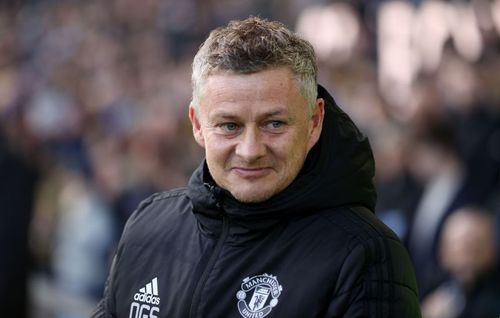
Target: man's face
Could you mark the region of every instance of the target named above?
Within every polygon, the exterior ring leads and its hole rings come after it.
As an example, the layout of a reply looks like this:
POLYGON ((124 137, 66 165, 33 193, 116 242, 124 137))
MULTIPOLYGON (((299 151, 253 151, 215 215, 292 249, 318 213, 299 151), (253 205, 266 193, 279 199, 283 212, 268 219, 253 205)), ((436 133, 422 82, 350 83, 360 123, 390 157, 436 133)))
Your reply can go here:
POLYGON ((216 73, 207 78, 203 89, 198 112, 191 105, 189 111, 195 139, 205 150, 209 171, 217 184, 228 191, 240 202, 262 202, 283 190, 293 181, 302 167, 308 152, 317 141, 321 132, 324 113, 324 102, 321 98, 316 101, 314 112, 310 113, 306 100, 301 94, 291 71, 285 67, 266 70, 250 74, 216 73))

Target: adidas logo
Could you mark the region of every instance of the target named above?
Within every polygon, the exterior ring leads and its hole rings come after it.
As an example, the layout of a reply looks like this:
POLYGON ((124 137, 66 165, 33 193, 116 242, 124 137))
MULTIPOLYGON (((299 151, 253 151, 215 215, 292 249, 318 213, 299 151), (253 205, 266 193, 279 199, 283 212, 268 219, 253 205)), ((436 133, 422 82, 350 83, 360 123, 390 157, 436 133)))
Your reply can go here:
POLYGON ((160 303, 160 297, 156 297, 159 295, 158 290, 158 286, 157 277, 154 277, 151 282, 145 285, 147 286, 144 287, 139 289, 139 292, 134 294, 134 300, 154 305, 159 305, 160 303))

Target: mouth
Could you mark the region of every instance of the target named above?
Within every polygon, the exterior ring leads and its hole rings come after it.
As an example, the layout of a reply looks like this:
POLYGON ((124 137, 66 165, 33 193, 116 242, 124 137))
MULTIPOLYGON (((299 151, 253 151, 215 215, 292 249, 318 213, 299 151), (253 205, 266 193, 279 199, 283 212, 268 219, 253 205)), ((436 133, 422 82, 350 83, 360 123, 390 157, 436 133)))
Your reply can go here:
POLYGON ((268 174, 271 170, 272 169, 267 167, 255 168, 235 167, 231 169, 240 177, 250 179, 262 177, 268 174))

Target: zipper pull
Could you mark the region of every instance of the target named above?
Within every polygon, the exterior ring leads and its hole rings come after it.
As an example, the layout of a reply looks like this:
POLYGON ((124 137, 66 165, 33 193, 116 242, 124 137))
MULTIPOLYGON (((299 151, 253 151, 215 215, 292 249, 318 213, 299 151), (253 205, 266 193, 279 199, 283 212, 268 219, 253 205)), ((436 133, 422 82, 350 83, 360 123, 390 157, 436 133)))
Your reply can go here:
POLYGON ((222 211, 222 203, 221 205, 222 197, 222 189, 214 184, 212 183, 207 183, 207 182, 203 184, 209 189, 209 190, 212 194, 215 200, 215 202, 216 208, 222 211))

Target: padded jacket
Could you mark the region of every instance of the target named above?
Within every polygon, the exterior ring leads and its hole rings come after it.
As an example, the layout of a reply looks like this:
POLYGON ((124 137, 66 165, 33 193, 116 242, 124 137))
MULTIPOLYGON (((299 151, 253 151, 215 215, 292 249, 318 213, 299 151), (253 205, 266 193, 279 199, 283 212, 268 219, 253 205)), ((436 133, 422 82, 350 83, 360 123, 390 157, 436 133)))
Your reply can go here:
POLYGON ((311 317, 421 317, 414 272, 406 251, 397 237, 373 213, 376 197, 373 185, 374 163, 368 140, 362 135, 349 118, 335 103, 332 97, 320 86, 318 95, 326 100, 325 116, 322 134, 318 142, 311 150, 299 175, 286 189, 265 202, 253 204, 243 204, 213 182, 205 162, 192 174, 187 187, 154 195, 143 202, 128 221, 121 238, 106 286, 104 297, 94 312, 93 317, 141 318, 146 317, 204 318, 311 317))

